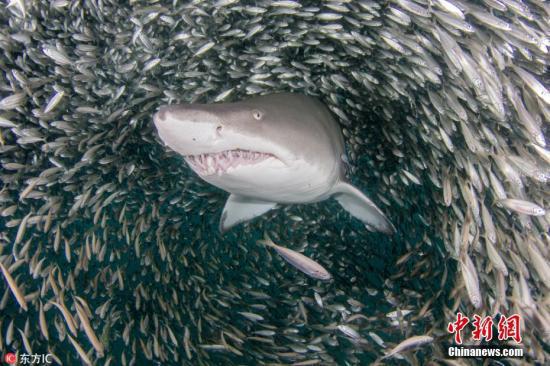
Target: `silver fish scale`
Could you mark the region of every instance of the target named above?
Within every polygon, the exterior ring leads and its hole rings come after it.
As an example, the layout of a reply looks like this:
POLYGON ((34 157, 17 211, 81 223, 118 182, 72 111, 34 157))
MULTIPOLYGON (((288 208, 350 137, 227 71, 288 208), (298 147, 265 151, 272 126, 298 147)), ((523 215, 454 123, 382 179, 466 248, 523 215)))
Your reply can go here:
POLYGON ((547 6, 536 1, 486 0, 474 3, 456 0, 331 1, 318 4, 288 0, 262 0, 247 4, 232 0, 179 2, 47 1, 8 0, 0 17, 0 181, 0 260, 3 268, 0 283, 0 349, 49 350, 56 363, 127 365, 154 363, 166 365, 277 364, 313 365, 364 364, 405 351, 420 364, 444 357, 441 343, 457 310, 465 314, 520 313, 524 322, 525 363, 548 363, 550 356, 541 343, 549 341, 550 323, 545 295, 550 285, 549 209, 550 150, 547 145, 550 110, 548 68, 550 37, 547 6), (343 127, 349 178, 359 187, 368 190, 399 230, 392 238, 373 233, 329 201, 312 205, 282 207, 221 237, 216 232, 224 195, 202 183, 175 154, 162 147, 150 119, 160 104, 228 102, 285 90, 320 97, 343 127), (255 243, 268 230, 276 243, 299 250, 331 272, 331 281, 314 281, 277 259, 275 253, 255 243))

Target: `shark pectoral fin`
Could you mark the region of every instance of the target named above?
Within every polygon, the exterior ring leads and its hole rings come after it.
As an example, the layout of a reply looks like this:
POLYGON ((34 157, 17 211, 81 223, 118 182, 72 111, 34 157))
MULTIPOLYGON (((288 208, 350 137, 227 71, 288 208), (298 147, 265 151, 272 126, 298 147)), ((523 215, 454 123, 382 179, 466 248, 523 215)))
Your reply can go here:
POLYGON ((247 221, 263 214, 277 206, 277 203, 258 200, 256 199, 234 194, 231 194, 227 200, 222 213, 219 226, 219 229, 222 234, 235 225, 247 221))
POLYGON ((394 226, 379 208, 367 197, 359 190, 348 183, 340 182, 332 189, 333 196, 339 203, 339 204, 353 216, 360 220, 369 227, 381 232, 388 234, 394 234, 396 230, 394 226))

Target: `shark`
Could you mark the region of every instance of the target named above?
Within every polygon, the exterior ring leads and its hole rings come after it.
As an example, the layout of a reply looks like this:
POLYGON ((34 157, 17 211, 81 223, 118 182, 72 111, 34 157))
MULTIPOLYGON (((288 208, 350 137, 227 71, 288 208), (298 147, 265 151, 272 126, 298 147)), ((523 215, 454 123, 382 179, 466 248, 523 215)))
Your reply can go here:
POLYGON ((295 93, 278 93, 252 97, 243 101, 206 104, 177 104, 161 106, 152 118, 161 141, 172 150, 181 155, 188 165, 201 179, 229 193, 219 221, 219 231, 224 233, 236 225, 253 219, 285 204, 307 204, 333 198, 348 212, 363 223, 369 230, 392 234, 397 230, 383 212, 365 194, 346 179, 347 159, 342 131, 326 106, 317 98, 295 93))

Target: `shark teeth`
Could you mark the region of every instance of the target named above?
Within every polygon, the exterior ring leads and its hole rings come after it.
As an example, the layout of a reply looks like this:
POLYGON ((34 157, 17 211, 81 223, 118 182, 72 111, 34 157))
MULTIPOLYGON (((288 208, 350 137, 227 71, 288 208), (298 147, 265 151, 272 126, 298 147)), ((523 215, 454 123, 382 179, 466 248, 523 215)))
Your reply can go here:
POLYGON ((220 152, 195 155, 189 155, 185 156, 185 159, 192 169, 200 175, 212 175, 214 174, 221 175, 227 172, 229 168, 234 168, 238 166, 255 164, 275 156, 273 154, 253 151, 240 149, 233 149, 220 152))

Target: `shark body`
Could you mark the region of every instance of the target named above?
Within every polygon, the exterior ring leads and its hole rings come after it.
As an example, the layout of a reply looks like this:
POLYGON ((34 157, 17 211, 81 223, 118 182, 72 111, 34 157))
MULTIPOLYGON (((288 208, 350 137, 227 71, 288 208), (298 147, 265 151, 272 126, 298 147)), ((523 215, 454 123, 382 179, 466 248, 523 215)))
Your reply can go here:
POLYGON ((377 206, 359 190, 347 182, 345 175, 345 158, 344 141, 340 128, 326 107, 317 99, 300 94, 282 93, 255 97, 240 102, 209 104, 187 104, 162 106, 153 118, 161 140, 169 147, 183 156, 188 165, 205 181, 230 193, 223 210, 219 229, 224 232, 233 226, 259 216, 281 204, 312 203, 334 197, 344 209, 367 225, 369 229, 392 234, 396 229, 377 206))

